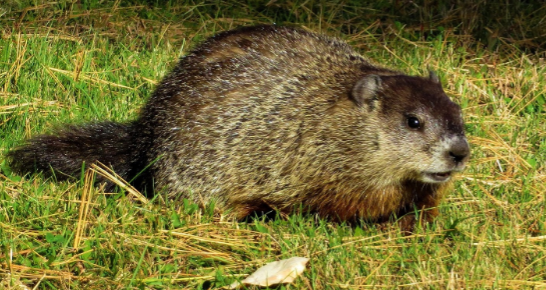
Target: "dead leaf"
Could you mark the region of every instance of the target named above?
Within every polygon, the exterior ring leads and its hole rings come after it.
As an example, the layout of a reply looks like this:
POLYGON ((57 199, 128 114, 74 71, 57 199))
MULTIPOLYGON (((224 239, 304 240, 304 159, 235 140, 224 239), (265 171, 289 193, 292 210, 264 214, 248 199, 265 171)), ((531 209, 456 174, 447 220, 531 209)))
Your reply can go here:
POLYGON ((230 285, 228 289, 236 289, 243 285, 253 285, 265 287, 283 283, 292 283, 298 276, 302 274, 306 267, 309 258, 297 257, 293 257, 288 259, 272 262, 267 264, 256 271, 245 279, 239 282, 235 282, 230 285))

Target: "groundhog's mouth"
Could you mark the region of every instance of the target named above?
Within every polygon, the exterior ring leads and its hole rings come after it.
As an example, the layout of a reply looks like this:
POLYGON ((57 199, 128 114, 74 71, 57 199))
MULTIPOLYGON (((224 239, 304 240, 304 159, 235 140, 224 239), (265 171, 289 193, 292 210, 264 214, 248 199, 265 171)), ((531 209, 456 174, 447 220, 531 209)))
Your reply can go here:
POLYGON ((442 182, 448 181, 450 179, 452 172, 438 172, 434 173, 426 172, 423 174, 426 180, 433 183, 442 182))

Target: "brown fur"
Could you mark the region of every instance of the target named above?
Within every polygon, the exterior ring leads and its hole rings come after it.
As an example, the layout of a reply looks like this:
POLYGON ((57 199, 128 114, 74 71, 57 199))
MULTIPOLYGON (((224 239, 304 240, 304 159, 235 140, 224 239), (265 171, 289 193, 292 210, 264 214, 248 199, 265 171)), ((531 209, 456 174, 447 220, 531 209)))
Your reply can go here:
MULTIPOLYGON (((104 158, 99 149, 78 155, 81 149, 61 137, 75 135, 60 131, 58 136, 43 136, 10 153, 13 167, 24 173, 33 167, 45 171, 54 163, 56 171, 76 176, 80 169, 72 164, 90 163, 98 160, 126 174, 124 178, 131 179, 148 164, 154 163, 136 182, 142 189, 154 184, 156 191, 166 191, 172 199, 188 198, 200 203, 214 200, 219 207, 231 209, 239 219, 255 211, 274 209, 288 213, 301 206, 322 216, 343 221, 361 219, 372 221, 384 221, 395 215, 400 216, 418 210, 436 207, 446 187, 443 177, 463 168, 469 152, 464 132, 460 108, 445 95, 437 78, 433 74, 428 78, 414 77, 372 65, 344 42, 299 29, 271 26, 260 26, 226 32, 209 39, 180 61, 176 68, 162 81, 136 121, 120 128, 102 134, 101 140, 109 139, 109 158, 104 158), (72 151, 70 165, 63 166, 64 159, 54 156, 54 149, 38 150, 43 142, 72 151), (120 131, 131 132, 131 139, 120 142, 119 150, 114 148, 120 131), (408 127, 415 117, 423 124, 418 128, 408 127)), ((427 221, 438 214, 436 209, 425 211, 427 221)), ((404 227, 411 228, 415 221, 412 217, 404 219, 404 227)), ((82 134, 84 127, 74 134, 82 134)))

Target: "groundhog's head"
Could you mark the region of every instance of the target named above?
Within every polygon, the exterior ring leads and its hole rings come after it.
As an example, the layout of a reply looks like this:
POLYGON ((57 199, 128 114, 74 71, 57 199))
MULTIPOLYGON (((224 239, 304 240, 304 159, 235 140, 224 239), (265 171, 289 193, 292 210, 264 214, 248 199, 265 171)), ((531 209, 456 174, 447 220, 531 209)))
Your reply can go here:
POLYGON ((469 145, 465 136, 461 108, 448 97, 443 90, 437 76, 433 73, 427 78, 398 75, 388 76, 368 75, 358 81, 352 92, 353 101, 376 121, 378 130, 383 131, 378 134, 377 146, 381 152, 388 152, 390 167, 395 175, 427 183, 439 183, 448 181, 454 172, 463 170, 470 153, 469 145))

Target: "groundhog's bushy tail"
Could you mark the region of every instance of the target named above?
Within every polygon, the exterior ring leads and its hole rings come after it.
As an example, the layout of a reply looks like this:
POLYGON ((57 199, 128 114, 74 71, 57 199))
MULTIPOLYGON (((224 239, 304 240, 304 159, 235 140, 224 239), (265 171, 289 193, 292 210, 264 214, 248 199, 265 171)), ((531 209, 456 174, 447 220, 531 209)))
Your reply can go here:
MULTIPOLYGON (((108 122, 77 126, 72 126, 59 130, 53 135, 44 135, 35 137, 29 140, 23 146, 16 148, 6 155, 11 169, 20 174, 25 174, 40 171, 47 176, 54 176, 58 180, 81 177, 82 165, 85 161, 86 167, 93 163, 98 161, 114 169, 116 173, 126 180, 134 178, 145 166, 142 149, 143 142, 140 138, 139 130, 131 123, 123 124, 108 122)), ((114 184, 108 184, 108 188, 112 188, 114 184)))

